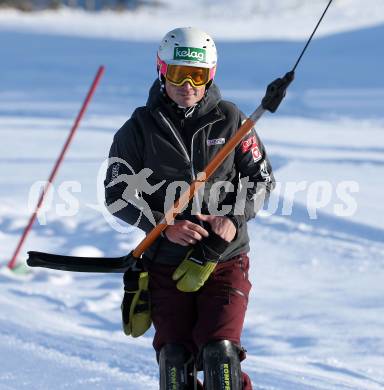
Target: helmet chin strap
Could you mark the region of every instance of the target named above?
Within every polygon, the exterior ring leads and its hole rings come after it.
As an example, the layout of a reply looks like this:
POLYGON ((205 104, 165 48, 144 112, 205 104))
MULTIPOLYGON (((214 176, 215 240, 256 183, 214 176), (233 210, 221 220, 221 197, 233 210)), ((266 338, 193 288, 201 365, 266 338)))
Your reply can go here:
POLYGON ((168 96, 166 92, 165 84, 165 80, 164 76, 160 74, 160 73, 159 71, 159 76, 158 78, 160 82, 160 89, 161 93, 162 93, 167 96, 168 96))
POLYGON ((206 94, 209 88, 210 88, 213 83, 213 79, 212 79, 206 84, 205 88, 205 92, 206 94))
POLYGON ((162 75, 159 67, 157 67, 157 70, 158 78, 161 84, 166 82, 165 81, 165 80, 163 75, 162 75))

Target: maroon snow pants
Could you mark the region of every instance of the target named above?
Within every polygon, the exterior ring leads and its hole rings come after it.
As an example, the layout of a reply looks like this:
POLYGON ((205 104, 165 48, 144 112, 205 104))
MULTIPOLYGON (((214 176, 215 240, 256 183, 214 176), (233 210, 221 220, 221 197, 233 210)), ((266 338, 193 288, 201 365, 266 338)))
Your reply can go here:
MULTIPOLYGON (((203 346, 212 341, 229 340, 239 347, 239 354, 242 361, 245 357, 245 353, 240 347, 240 340, 251 284, 248 279, 249 259, 245 253, 223 263, 219 263, 210 277, 201 289, 196 292, 190 293, 181 292, 176 288, 176 284, 172 279, 172 275, 176 267, 153 263, 149 268, 149 287, 151 299, 151 306, 152 318, 155 329, 153 345, 157 353, 166 343, 176 343, 184 345, 195 357, 199 370, 201 366, 199 356, 203 346)), ((249 377, 243 372, 243 390, 251 390, 252 386, 249 377)))

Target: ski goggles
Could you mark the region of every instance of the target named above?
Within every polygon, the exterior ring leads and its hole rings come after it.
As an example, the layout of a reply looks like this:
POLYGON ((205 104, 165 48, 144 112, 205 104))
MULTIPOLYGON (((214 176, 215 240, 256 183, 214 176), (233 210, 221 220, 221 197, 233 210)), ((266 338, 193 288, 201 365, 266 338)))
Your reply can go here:
POLYGON ((187 81, 191 83, 194 87, 200 87, 205 85, 214 78, 216 67, 210 68, 212 69, 207 68, 184 65, 174 65, 170 64, 168 65, 161 61, 160 70, 161 74, 165 76, 166 80, 173 84, 177 86, 181 86, 187 81))

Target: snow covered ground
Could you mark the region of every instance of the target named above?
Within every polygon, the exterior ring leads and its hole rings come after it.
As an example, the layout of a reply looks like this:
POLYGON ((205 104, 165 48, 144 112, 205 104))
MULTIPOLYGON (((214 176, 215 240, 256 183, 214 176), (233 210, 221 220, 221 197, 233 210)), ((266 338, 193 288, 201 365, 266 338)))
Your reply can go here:
MULTIPOLYGON (((340 19, 342 0, 325 19, 322 37, 314 42, 299 68, 296 79, 278 113, 263 117, 257 128, 270 154, 279 185, 266 210, 249 226, 252 240, 251 275, 253 286, 243 337, 249 355, 243 366, 252 378, 256 390, 367 390, 384 388, 384 238, 382 177, 384 173, 384 82, 381 74, 384 64, 384 55, 379 46, 384 37, 380 1, 370 0, 371 7, 358 8, 361 2, 345 0, 350 18, 340 19)), ((25 258, 28 249, 65 253, 116 256, 129 251, 143 235, 134 229, 123 235, 113 230, 98 209, 97 178, 114 133, 137 106, 145 103, 147 91, 154 77, 154 55, 159 37, 176 24, 157 16, 152 29, 144 28, 140 17, 126 30, 144 33, 133 40, 113 40, 127 15, 119 17, 105 14, 102 20, 79 13, 21 15, 8 11, 0 11, 1 62, 0 117, 0 264, 6 265, 29 217, 28 198, 33 205, 32 189, 37 181, 46 179, 98 66, 105 64, 106 73, 57 178, 51 198, 23 249, 20 260, 25 258), (72 20, 74 28, 64 36, 62 27, 72 20), (65 190, 73 195, 71 208, 66 201, 65 190), (58 26, 53 34, 50 26, 58 26)), ((157 367, 151 344, 152 330, 138 340, 125 337, 121 332, 119 309, 122 293, 121 275, 78 274, 41 270, 20 277, 2 267, 0 273, 0 389, 157 389, 157 367)), ((225 98, 235 101, 248 114, 258 105, 267 83, 286 72, 292 65, 324 2, 316 2, 312 9, 300 10, 311 16, 293 25, 275 15, 259 35, 246 29, 226 31, 225 17, 201 19, 198 25, 217 35, 220 59, 217 81, 225 98), (283 36, 299 39, 295 41, 279 40, 283 36)), ((240 15, 250 3, 244 2, 240 15)))
MULTIPOLYGON (((139 8, 133 12, 117 13, 109 11, 90 13, 81 10, 75 11, 63 8, 59 12, 53 11, 39 12, 37 18, 35 13, 24 13, 12 10, 1 10, 0 15, 0 28, 16 28, 20 31, 48 32, 58 34, 94 37, 106 37, 124 40, 157 40, 175 26, 191 25, 205 29, 209 25, 209 31, 214 37, 228 40, 277 39, 302 39, 310 33, 328 2, 327 0, 195 0, 191 3, 177 0, 165 0, 157 1, 149 0, 145 3, 152 6, 139 8)), ((384 5, 382 0, 370 0, 366 3, 359 0, 333 0, 332 13, 327 14, 327 23, 319 28, 318 36, 372 26, 384 22, 384 5)))

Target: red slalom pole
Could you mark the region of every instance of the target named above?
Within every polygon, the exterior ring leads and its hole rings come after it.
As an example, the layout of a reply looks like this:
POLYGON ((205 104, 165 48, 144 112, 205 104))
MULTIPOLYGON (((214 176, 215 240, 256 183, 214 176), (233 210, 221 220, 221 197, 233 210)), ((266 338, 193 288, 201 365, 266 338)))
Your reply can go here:
POLYGON ((18 255, 24 242, 30 231, 37 216, 38 212, 42 205, 46 195, 53 181, 64 158, 66 152, 71 142, 88 106, 90 101, 92 98, 102 76, 105 70, 104 66, 100 66, 95 77, 86 97, 72 127, 68 137, 54 166, 48 179, 48 181, 42 193, 41 194, 35 209, 28 222, 19 241, 14 253, 11 259, 8 264, 8 268, 14 269, 16 264, 18 255))

